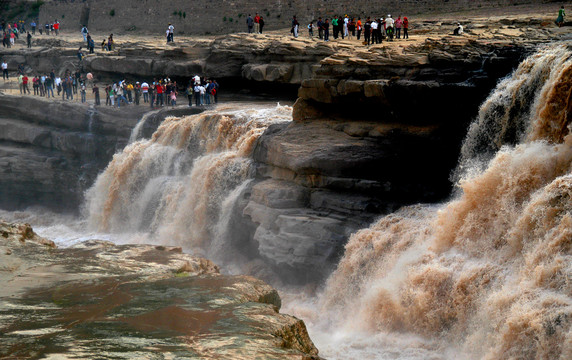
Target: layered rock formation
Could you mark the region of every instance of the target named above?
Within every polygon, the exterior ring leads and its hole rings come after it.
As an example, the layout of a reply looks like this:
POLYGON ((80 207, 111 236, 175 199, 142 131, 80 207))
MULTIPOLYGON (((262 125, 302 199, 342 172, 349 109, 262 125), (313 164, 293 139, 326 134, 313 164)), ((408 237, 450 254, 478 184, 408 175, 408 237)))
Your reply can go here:
MULTIPOLYGON (((349 234, 371 222, 374 218, 406 204, 444 199, 451 191, 450 172, 457 162, 459 147, 467 126, 477 112, 479 105, 500 77, 507 75, 525 55, 539 43, 571 37, 568 30, 553 27, 551 18, 525 16, 474 19, 466 26, 467 34, 461 37, 446 36, 454 19, 429 20, 417 23, 412 39, 365 47, 353 39, 327 43, 272 34, 252 36, 232 35, 211 39, 177 39, 176 46, 158 45, 151 40, 134 37, 118 38, 118 50, 88 56, 83 65, 85 71, 92 71, 97 78, 114 78, 126 74, 135 78, 160 76, 179 77, 184 84, 195 73, 219 79, 221 84, 235 82, 246 88, 260 87, 271 93, 277 89, 276 84, 301 85, 293 113, 294 123, 271 126, 259 140, 253 156, 257 164, 257 179, 241 207, 239 224, 252 239, 247 251, 257 252, 269 264, 292 275, 291 279, 310 281, 325 277, 338 257, 349 234)), ((59 40, 60 49, 44 47, 30 50, 2 50, 12 67, 23 59, 33 71, 49 71, 55 64, 60 72, 73 65, 74 48, 80 41, 65 39, 39 39, 38 46, 59 40)), ((49 192, 59 181, 35 181, 49 192)), ((18 176, 8 175, 9 182, 25 180, 26 174, 21 170, 18 176)), ((68 188, 75 175, 63 172, 63 182, 68 188)), ((12 184, 9 192, 23 196, 23 189, 12 184)), ((11 166, 3 166, 6 174, 14 174, 11 166)), ((119 148, 110 143, 102 149, 119 148)), ((49 199, 66 197, 61 193, 49 199)), ((42 163, 49 163, 43 154, 42 163)))
POLYGON ((79 244, 70 248, 57 249, 53 243, 36 235, 29 225, 0 222, 0 279, 3 285, 0 313, 0 330, 3 335, 0 344, 0 357, 7 358, 79 357, 84 358, 111 357, 124 359, 147 358, 160 354, 166 357, 236 359, 250 359, 262 356, 266 359, 316 359, 317 352, 301 320, 279 313, 281 301, 276 291, 261 281, 247 276, 223 276, 218 273, 218 267, 208 260, 192 257, 182 253, 180 248, 142 245, 115 245, 109 242, 93 241, 79 244))
MULTIPOLYGON (((258 167, 259 182, 253 186, 251 199, 244 211, 257 226, 253 236, 261 256, 278 268, 291 272, 296 281, 310 281, 326 276, 342 251, 349 234, 363 227, 376 216, 388 213, 405 204, 441 201, 450 194, 452 186, 449 178, 458 158, 460 144, 472 119, 476 116, 480 104, 501 77, 506 76, 539 43, 545 42, 555 34, 546 29, 543 19, 513 18, 494 24, 484 19, 476 19, 464 37, 443 36, 408 45, 392 43, 382 47, 360 48, 341 45, 334 54, 322 60, 312 77, 303 81, 293 111, 294 123, 271 126, 260 139, 254 154, 258 167)), ((443 34, 438 24, 425 24, 434 32, 443 34)), ((566 33, 556 33, 556 37, 567 37, 566 33)))
MULTIPOLYGON (((35 97, 0 95, 0 206, 5 209, 19 209, 34 205, 40 205, 60 211, 76 211, 82 200, 83 193, 93 182, 98 173, 107 165, 114 153, 122 149, 126 145, 134 126, 149 108, 143 106, 124 109, 88 106, 84 104, 53 101, 35 97)), ((196 110, 184 109, 172 110, 166 109, 147 116, 146 133, 157 126, 157 122, 169 114, 189 114, 196 110)))

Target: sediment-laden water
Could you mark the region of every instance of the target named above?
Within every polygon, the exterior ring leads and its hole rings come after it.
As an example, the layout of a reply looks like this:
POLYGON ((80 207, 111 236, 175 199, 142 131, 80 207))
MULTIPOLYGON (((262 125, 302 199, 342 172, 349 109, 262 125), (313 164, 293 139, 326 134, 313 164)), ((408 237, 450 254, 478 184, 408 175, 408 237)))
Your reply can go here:
POLYGON ((572 99, 572 55, 566 46, 545 48, 522 63, 512 76, 502 81, 484 104, 467 137, 457 172, 459 191, 453 200, 441 205, 420 205, 403 208, 353 235, 346 246, 344 255, 319 297, 291 305, 291 312, 297 313, 310 324, 311 334, 323 356, 334 358, 389 359, 572 359, 572 137, 570 130, 572 99))
MULTIPOLYGON (((483 105, 466 138, 457 170, 452 174, 459 186, 449 203, 405 207, 351 236, 339 265, 316 296, 297 288, 284 291, 284 312, 296 314, 308 323, 311 337, 325 358, 346 359, 572 359, 572 136, 569 131, 572 111, 572 55, 566 46, 547 47, 524 61, 511 76, 501 81, 483 105)), ((31 222, 40 233, 63 245, 90 238, 101 238, 121 242, 147 242, 182 246, 188 251, 215 259, 225 259, 233 233, 227 233, 234 206, 254 177, 251 155, 255 141, 270 124, 291 121, 291 107, 254 107, 250 105, 225 107, 188 117, 166 119, 150 139, 134 141, 116 156, 87 193, 83 219, 37 216, 32 212, 10 214, 11 219, 31 222)))

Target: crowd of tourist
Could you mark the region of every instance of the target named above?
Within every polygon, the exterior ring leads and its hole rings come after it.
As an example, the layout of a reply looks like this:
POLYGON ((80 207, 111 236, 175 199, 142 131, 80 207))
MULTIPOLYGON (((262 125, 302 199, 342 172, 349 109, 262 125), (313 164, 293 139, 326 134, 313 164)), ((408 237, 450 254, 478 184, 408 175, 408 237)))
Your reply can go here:
MULTIPOLYGON (((358 41, 363 41, 363 45, 380 44, 383 40, 394 41, 394 39, 409 39, 409 28, 410 24, 408 18, 400 15, 395 20, 390 13, 385 17, 374 18, 368 17, 362 20, 362 17, 352 17, 346 14, 345 16, 333 16, 332 19, 319 17, 315 25, 313 20, 307 26, 309 38, 313 38, 317 29, 319 40, 330 41, 330 33, 334 39, 345 39, 346 38, 350 39, 354 38, 358 41)), ((299 29, 300 25, 295 15, 291 22, 291 34, 295 37, 299 37, 299 29)))
MULTIPOLYGON (((54 69, 48 74, 39 74, 29 78, 26 74, 24 64, 19 64, 17 71, 17 79, 19 92, 23 95, 30 94, 41 97, 52 98, 61 96, 64 101, 74 101, 74 94, 82 103, 86 103, 87 90, 90 85, 95 105, 101 105, 101 95, 100 90, 104 92, 106 98, 105 105, 112 106, 149 104, 150 108, 177 105, 177 96, 184 95, 188 100, 188 107, 193 106, 193 100, 196 107, 218 103, 218 93, 219 85, 217 81, 203 78, 197 75, 191 78, 188 84, 185 88, 178 86, 177 82, 169 78, 155 79, 151 82, 144 81, 140 82, 123 80, 107 85, 100 89, 99 85, 93 81, 92 73, 83 74, 79 69, 74 72, 68 71, 61 77, 57 75, 54 69)), ((1 65, 4 81, 9 80, 8 62, 3 61, 1 65)))

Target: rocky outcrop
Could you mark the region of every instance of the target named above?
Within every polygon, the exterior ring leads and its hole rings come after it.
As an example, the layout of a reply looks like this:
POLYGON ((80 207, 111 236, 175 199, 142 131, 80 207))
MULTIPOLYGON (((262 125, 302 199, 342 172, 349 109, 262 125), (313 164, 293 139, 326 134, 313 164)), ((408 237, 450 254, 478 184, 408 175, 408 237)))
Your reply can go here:
MULTIPOLYGON (((444 35, 413 44, 395 42, 368 48, 340 46, 334 54, 322 60, 311 78, 303 80, 293 110, 293 124, 272 125, 260 138, 254 153, 258 166, 258 182, 253 186, 250 201, 243 211, 256 226, 253 237, 261 256, 269 263, 292 276, 290 280, 306 282, 324 278, 337 261, 350 234, 365 226, 376 217, 411 203, 441 201, 450 195, 452 187, 449 177, 457 162, 460 145, 470 123, 476 116, 480 105, 500 78, 509 74, 527 53, 552 36, 541 19, 504 19, 518 25, 500 25, 478 18, 462 37, 444 35)), ((441 23, 427 24, 427 28, 439 34, 441 23)))
MULTIPOLYGON (((84 45, 80 40, 74 41, 41 37, 34 40, 34 47, 30 50, 6 49, 0 50, 3 59, 7 60, 10 69, 15 69, 22 62, 29 74, 48 73, 53 69, 62 75, 67 70, 74 71, 81 67, 82 71, 93 73, 98 81, 111 79, 115 81, 119 75, 139 80, 146 79, 150 81, 155 77, 168 77, 179 80, 182 86, 186 85, 189 78, 198 74, 210 78, 215 78, 227 86, 234 81, 266 82, 270 88, 275 84, 301 84, 302 80, 311 76, 313 67, 321 60, 337 51, 338 45, 308 40, 292 41, 286 36, 268 35, 259 35, 252 37, 241 35, 229 35, 212 39, 191 39, 187 38, 179 40, 176 47, 153 43, 140 38, 117 38, 116 51, 104 52, 97 49, 96 54, 87 56, 81 65, 77 59, 77 48, 84 45)), ((265 91, 272 93, 271 89, 265 91)))
POLYGON ((28 225, 0 222, 0 280, 3 285, 0 313, 0 330, 3 335, 0 344, 0 356, 4 358, 55 357, 96 358, 102 356, 135 359, 154 357, 158 354, 187 358, 248 359, 262 356, 266 359, 317 359, 317 352, 301 320, 279 313, 280 299, 276 291, 262 281, 246 276, 223 276, 218 273, 218 267, 208 260, 189 256, 181 252, 181 248, 144 245, 117 245, 102 241, 84 242, 68 248, 58 249, 49 241, 37 236, 28 225))
MULTIPOLYGON (((98 173, 107 166, 112 156, 126 145, 134 127, 148 108, 143 106, 118 109, 109 107, 96 107, 83 104, 50 100, 27 96, 13 96, 0 94, 0 206, 4 209, 20 209, 34 205, 40 205, 60 211, 76 211, 82 200, 83 192, 92 185, 98 173)), ((148 133, 166 116, 172 112, 179 115, 193 113, 194 109, 185 109, 171 110, 166 109, 149 114, 143 130, 148 133)))

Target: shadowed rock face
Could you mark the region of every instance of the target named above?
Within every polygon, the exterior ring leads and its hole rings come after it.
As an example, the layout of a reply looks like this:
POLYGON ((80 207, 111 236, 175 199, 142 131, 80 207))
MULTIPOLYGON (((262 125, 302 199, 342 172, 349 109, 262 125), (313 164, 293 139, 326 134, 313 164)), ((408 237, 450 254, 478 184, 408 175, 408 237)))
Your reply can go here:
MULTIPOLYGON (((52 101, 33 97, 0 95, 0 206, 5 209, 19 209, 34 205, 41 205, 60 211, 76 211, 82 200, 83 193, 93 182, 98 173, 107 165, 114 153, 122 149, 127 143, 132 129, 148 108, 143 106, 124 109, 88 106, 81 104, 52 101)), ((195 109, 182 109, 174 110, 164 109, 148 115, 143 132, 150 133, 164 117, 172 113, 176 115, 193 113, 195 109)))
POLYGON ((9 358, 58 356, 89 358, 110 357, 125 359, 149 358, 158 354, 186 358, 249 359, 262 356, 266 359, 314 359, 317 351, 308 336, 304 323, 296 318, 278 313, 281 303, 276 291, 261 281, 247 276, 223 276, 218 274, 218 267, 208 260, 192 257, 182 253, 180 248, 142 245, 128 245, 118 246, 107 242, 92 241, 64 249, 56 249, 53 243, 34 234, 29 225, 0 223, 0 279, 4 287, 0 299, 0 330, 3 335, 0 344, 0 356, 9 358))

